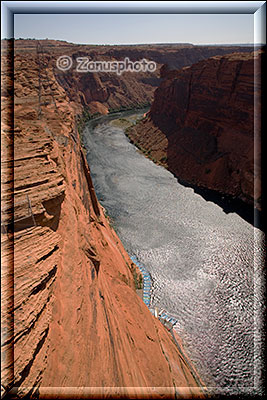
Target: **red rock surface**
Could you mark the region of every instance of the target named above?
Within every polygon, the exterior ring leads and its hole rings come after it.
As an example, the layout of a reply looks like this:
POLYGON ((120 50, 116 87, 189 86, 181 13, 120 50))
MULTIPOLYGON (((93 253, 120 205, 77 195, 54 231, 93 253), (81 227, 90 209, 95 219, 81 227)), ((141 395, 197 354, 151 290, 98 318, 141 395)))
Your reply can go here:
MULTIPOLYGON (((215 55, 221 55, 237 51, 244 52, 253 51, 252 47, 195 46, 190 44, 157 45, 111 46, 81 45, 73 44, 62 41, 40 40, 44 54, 41 57, 45 65, 49 65, 54 71, 57 80, 65 89, 69 99, 77 105, 79 104, 83 107, 88 107, 92 113, 99 112, 104 114, 109 110, 123 107, 133 107, 152 102, 155 89, 160 85, 160 69, 163 64, 168 64, 171 69, 179 69, 215 55), (144 58, 155 61, 158 67, 154 73, 140 73, 124 72, 119 76, 115 73, 81 73, 75 71, 77 57, 87 57, 91 61, 117 61, 124 60, 126 56, 132 61, 142 60, 144 58), (73 61, 73 67, 68 71, 57 70, 56 63, 58 56, 69 55, 73 61)), ((37 40, 17 40, 15 50, 17 54, 25 52, 36 54, 37 40)))
POLYGON ((150 157, 164 165, 180 179, 185 182, 204 188, 212 189, 222 194, 226 194, 260 208, 261 187, 260 174, 260 157, 259 146, 254 159, 254 136, 257 143, 260 138, 260 131, 258 127, 254 132, 254 122, 259 128, 260 120, 260 51, 245 54, 235 53, 230 55, 213 57, 177 71, 169 71, 167 67, 162 68, 161 75, 165 78, 155 93, 155 98, 150 111, 144 120, 129 132, 129 138, 145 151, 149 151, 150 157))
POLYGON ((132 271, 135 267, 109 223, 95 195, 89 168, 82 150, 74 119, 80 106, 70 102, 65 89, 58 84, 52 65, 40 70, 35 52, 25 51, 16 53, 14 63, 14 131, 9 107, 13 82, 8 73, 13 69, 10 54, 4 52, 3 57, 2 131, 2 269, 2 326, 3 344, 2 383, 6 386, 10 385, 19 397, 28 394, 51 398, 66 396, 70 398, 111 395, 125 397, 183 397, 202 396, 203 392, 199 387, 199 380, 191 367, 174 343, 169 333, 151 313, 136 293, 132 271), (14 235, 11 227, 14 220, 14 235), (11 210, 14 202, 14 216, 11 210), (12 146, 14 133, 14 153, 12 146))

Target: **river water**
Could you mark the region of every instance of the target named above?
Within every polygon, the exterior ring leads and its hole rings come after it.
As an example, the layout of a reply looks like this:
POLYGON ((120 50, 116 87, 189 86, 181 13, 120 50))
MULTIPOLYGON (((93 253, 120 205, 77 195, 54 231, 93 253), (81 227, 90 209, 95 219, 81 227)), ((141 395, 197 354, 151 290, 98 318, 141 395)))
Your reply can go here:
POLYGON ((259 291, 261 272, 261 247, 260 232, 235 213, 226 214, 218 205, 204 199, 190 188, 182 186, 170 172, 146 158, 129 142, 122 129, 111 125, 108 117, 103 117, 97 126, 95 122, 89 124, 83 133, 88 159, 97 196, 113 221, 115 229, 129 254, 137 256, 151 274, 153 281, 152 305, 165 309, 179 321, 175 328, 182 338, 187 352, 195 364, 205 384, 218 393, 241 394, 258 390, 261 366, 261 338, 259 327, 261 323, 259 313, 261 298, 259 291))

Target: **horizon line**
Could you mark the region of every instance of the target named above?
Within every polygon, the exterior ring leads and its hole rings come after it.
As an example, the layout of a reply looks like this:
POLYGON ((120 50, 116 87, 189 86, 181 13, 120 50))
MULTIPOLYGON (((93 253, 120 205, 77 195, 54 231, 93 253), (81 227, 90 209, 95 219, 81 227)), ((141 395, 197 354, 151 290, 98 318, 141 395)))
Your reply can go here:
POLYGON ((244 45, 251 46, 260 45, 264 45, 263 43, 245 42, 237 42, 239 43, 232 42, 210 43, 204 43, 182 42, 149 42, 121 43, 111 43, 113 44, 105 43, 88 43, 72 42, 64 39, 44 38, 28 38, 18 37, 14 37, 12 38, 3 38, 0 40, 11 40, 9 39, 18 40, 28 40, 55 41, 60 41, 65 42, 70 44, 81 45, 105 46, 132 46, 137 45, 139 46, 144 45, 142 46, 149 45, 190 45, 199 46, 197 45, 206 46, 214 46, 218 45, 223 46, 221 45, 236 46, 244 45))

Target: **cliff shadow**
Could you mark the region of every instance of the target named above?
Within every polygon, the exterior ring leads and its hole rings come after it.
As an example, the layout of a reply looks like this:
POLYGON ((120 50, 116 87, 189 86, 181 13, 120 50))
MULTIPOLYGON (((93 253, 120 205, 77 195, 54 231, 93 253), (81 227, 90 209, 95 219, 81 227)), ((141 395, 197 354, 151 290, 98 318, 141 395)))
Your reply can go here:
MULTIPOLYGON (((213 202, 220 207, 226 214, 235 213, 239 215, 240 217, 253 226, 265 232, 265 229, 263 219, 263 212, 255 208, 252 204, 248 204, 239 198, 235 198, 231 195, 223 194, 214 190, 205 188, 188 182, 178 177, 171 163, 168 163, 168 157, 171 161, 174 150, 180 140, 178 135, 176 122, 168 118, 161 118, 156 116, 150 117, 153 123, 166 137, 168 141, 167 152, 167 169, 173 174, 177 180, 177 182, 185 187, 189 187, 193 189, 195 193, 199 195, 207 201, 213 202)), ((216 144, 206 153, 204 159, 207 155, 211 159, 215 159, 221 156, 218 152, 216 155, 216 144)), ((202 160, 196 158, 196 162, 202 164, 202 160)))
POLYGON ((53 230, 53 231, 57 231, 60 219, 61 213, 61 206, 63 201, 65 197, 65 193, 63 193, 58 196, 54 198, 47 200, 42 203, 45 209, 45 212, 35 217, 36 225, 45 226, 46 226, 53 230))
POLYGON ((193 189, 196 194, 200 195, 203 199, 207 201, 212 202, 222 208, 222 209, 226 214, 235 213, 239 215, 240 217, 253 226, 263 231, 264 231, 263 217, 263 213, 251 205, 245 203, 241 200, 237 199, 225 194, 223 195, 213 190, 199 187, 195 185, 187 183, 179 178, 174 174, 177 182, 185 187, 189 187, 193 189))

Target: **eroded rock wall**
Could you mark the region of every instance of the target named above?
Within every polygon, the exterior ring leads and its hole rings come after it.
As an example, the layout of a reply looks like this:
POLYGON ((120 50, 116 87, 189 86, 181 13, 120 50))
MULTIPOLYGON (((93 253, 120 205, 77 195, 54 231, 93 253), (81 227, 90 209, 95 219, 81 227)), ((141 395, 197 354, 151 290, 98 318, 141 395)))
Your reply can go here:
MULTIPOLYGON (((61 41, 41 40, 40 56, 45 64, 53 68, 57 80, 65 89, 69 100, 78 105, 89 109, 91 113, 106 113, 110 110, 114 110, 123 107, 134 107, 153 102, 154 92, 161 82, 160 69, 163 64, 167 64, 170 69, 180 69, 212 56, 232 53, 237 51, 246 53, 253 50, 253 47, 224 46, 195 46, 191 44, 156 45, 112 46, 77 45, 61 41), (76 72, 77 62, 77 57, 84 57, 91 61, 123 61, 126 57, 133 62, 144 58, 157 62, 157 68, 155 72, 124 72, 119 76, 115 73, 102 72, 92 73, 86 73, 76 72), (69 56, 72 60, 73 65, 68 71, 62 71, 57 68, 57 58, 64 55, 69 56)), ((16 40, 16 54, 24 53, 35 54, 37 48, 38 40, 16 40)))
POLYGON ((246 54, 236 53, 230 55, 213 57, 177 71, 170 71, 164 66, 161 72, 164 79, 160 86, 155 93, 155 98, 150 111, 140 124, 129 131, 129 137, 155 160, 162 163, 182 181, 204 188, 208 188, 241 200, 260 209, 261 191, 260 166, 260 145, 254 155, 254 141, 260 142, 260 75, 260 52, 246 54))
MULTIPOLYGON (((174 343, 169 333, 151 313, 136 293, 132 272, 135 268, 115 232, 111 227, 95 195, 90 173, 75 124, 75 116, 79 106, 72 104, 65 90, 58 82, 52 67, 41 68, 36 53, 25 51, 14 56, 14 130, 9 109, 13 83, 12 74, 6 73, 3 84, 2 159, 2 275, 2 317, 3 347, 2 381, 5 387, 10 386, 19 397, 30 394, 46 397, 49 390, 53 392, 53 397, 60 396, 65 387, 71 397, 79 395, 82 388, 86 388, 90 396, 91 387, 96 397, 105 388, 114 387, 117 394, 136 396, 140 391, 151 398, 159 394, 166 397, 200 395, 199 379, 174 343)), ((8 67, 10 54, 4 53, 3 64, 8 67)))

